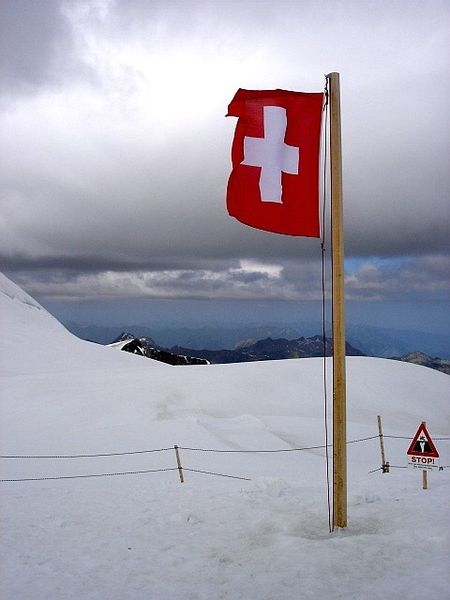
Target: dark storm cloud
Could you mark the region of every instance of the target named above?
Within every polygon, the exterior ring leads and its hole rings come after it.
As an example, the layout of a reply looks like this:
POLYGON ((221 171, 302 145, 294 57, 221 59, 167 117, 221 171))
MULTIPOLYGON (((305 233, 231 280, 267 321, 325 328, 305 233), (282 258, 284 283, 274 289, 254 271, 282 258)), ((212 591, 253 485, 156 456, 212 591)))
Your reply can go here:
MULTIPOLYGON (((187 263, 176 268, 171 264, 164 268, 164 264, 154 265, 152 270, 88 270, 59 268, 55 266, 45 269, 20 269, 14 273, 14 279, 41 299, 70 300, 155 299, 174 299, 178 298, 243 300, 260 299, 270 300, 321 301, 322 293, 319 261, 305 259, 301 261, 286 261, 283 267, 243 260, 240 264, 212 261, 208 264, 197 265, 190 267, 187 263)), ((346 278, 346 291, 348 300, 369 302, 394 301, 422 302, 427 301, 448 302, 450 289, 448 278, 450 263, 449 257, 439 256, 393 260, 359 260, 348 266, 346 278)), ((330 285, 328 277, 325 290, 326 296, 330 298, 330 285)), ((328 273, 331 267, 327 264, 328 273)))
POLYGON ((47 84, 54 79, 55 63, 58 49, 62 49, 70 35, 70 30, 66 21, 60 10, 59 2, 55 0, 29 2, 28 0, 4 0, 0 5, 0 46, 2 57, 2 88, 12 92, 17 92, 24 88, 35 88, 47 84))
POLYGON ((321 90, 323 72, 341 70, 342 86, 346 255, 362 260, 360 269, 351 271, 348 286, 355 298, 393 296, 396 277, 399 290, 416 290, 419 270, 423 294, 443 284, 442 258, 448 251, 449 146, 448 127, 448 5, 444 2, 387 1, 285 2, 168 2, 131 0, 96 2, 22 1, 3 1, 4 47, 3 95, 0 128, 2 162, 0 236, 0 256, 9 273, 20 275, 31 291, 62 297, 122 296, 169 297, 242 297, 317 298, 320 293, 318 264, 320 255, 319 241, 272 235, 247 228, 226 215, 224 201, 234 120, 222 116, 237 87, 321 90), (410 256, 410 260, 390 271, 389 262, 410 256), (251 268, 240 263, 253 259, 251 268))
POLYGON ((18 97, 35 93, 47 86, 53 87, 63 84, 67 78, 81 77, 95 79, 94 74, 76 53, 72 27, 64 12, 65 4, 58 0, 3 0, 0 4, 0 42, 1 68, 0 91, 3 96, 2 103, 4 109, 10 108, 10 102, 18 97))

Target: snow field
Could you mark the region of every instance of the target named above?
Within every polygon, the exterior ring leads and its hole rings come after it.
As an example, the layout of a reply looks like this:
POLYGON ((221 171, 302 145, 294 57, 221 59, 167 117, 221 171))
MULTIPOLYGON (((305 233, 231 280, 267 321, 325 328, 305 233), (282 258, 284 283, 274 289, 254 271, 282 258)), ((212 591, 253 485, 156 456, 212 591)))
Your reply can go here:
MULTIPOLYGON (((367 472, 380 466, 378 438, 348 445, 349 491, 349 528, 332 534, 328 533, 324 448, 282 453, 215 453, 181 449, 182 466, 252 479, 246 482, 187 471, 185 484, 180 484, 177 471, 100 478, 1 483, 0 548, 0 596, 6 600, 128 599, 133 600, 203 600, 217 598, 230 600, 406 598, 413 600, 427 596, 440 600, 448 597, 449 513, 450 469, 430 474, 430 490, 421 490, 421 471, 394 469, 388 474, 367 472)), ((0 454, 74 454, 137 451, 178 446, 222 450, 289 449, 323 444, 322 360, 312 359, 232 365, 173 367, 76 339, 31 298, 5 278, 0 278, 0 310, 3 334, 0 340, 0 454)), ((448 405, 449 377, 426 368, 387 360, 355 357, 348 360, 348 440, 377 436, 376 415, 382 414, 385 435, 413 436, 419 423, 424 419, 433 438, 448 436, 450 429, 448 405)), ((173 451, 100 458, 66 459, 0 460, 1 478, 49 477, 177 467, 173 451)), ((386 456, 392 465, 405 466, 408 440, 385 438, 386 456)), ((442 464, 449 464, 449 441, 437 442, 442 464)))

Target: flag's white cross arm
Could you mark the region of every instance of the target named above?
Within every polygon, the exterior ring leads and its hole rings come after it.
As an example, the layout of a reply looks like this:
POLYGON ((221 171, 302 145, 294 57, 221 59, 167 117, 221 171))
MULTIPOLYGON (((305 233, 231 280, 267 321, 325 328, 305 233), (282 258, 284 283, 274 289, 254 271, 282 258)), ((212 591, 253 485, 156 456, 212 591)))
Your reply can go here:
POLYGON ((282 203, 281 195, 282 195, 281 173, 298 174, 299 168, 300 148, 285 144, 284 140, 287 124, 286 110, 282 107, 272 106, 265 106, 263 116, 264 138, 244 137, 244 160, 241 164, 261 167, 260 183, 261 201, 282 203))

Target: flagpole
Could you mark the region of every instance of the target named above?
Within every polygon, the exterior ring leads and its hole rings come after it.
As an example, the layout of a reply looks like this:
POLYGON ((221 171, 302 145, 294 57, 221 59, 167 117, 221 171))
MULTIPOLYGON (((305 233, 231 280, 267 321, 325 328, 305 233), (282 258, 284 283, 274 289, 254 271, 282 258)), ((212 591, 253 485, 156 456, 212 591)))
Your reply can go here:
POLYGON ((345 305, 344 282, 344 247, 343 224, 342 180, 341 122, 340 113, 340 80, 339 73, 333 72, 327 75, 329 85, 330 117, 330 158, 331 180, 331 217, 332 259, 332 284, 333 288, 332 299, 333 371, 333 528, 338 527, 343 528, 347 527, 347 475, 346 420, 346 378, 345 355, 345 305))

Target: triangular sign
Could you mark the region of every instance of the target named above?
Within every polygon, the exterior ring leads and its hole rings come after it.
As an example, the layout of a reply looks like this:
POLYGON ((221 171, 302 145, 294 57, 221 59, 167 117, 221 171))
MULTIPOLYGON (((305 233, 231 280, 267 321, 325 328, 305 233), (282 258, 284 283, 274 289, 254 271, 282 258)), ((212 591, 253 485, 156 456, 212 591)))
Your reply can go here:
POLYGON ((414 456, 425 456, 430 457, 439 458, 439 454, 428 432, 424 423, 422 423, 419 427, 407 451, 407 455, 414 456))

